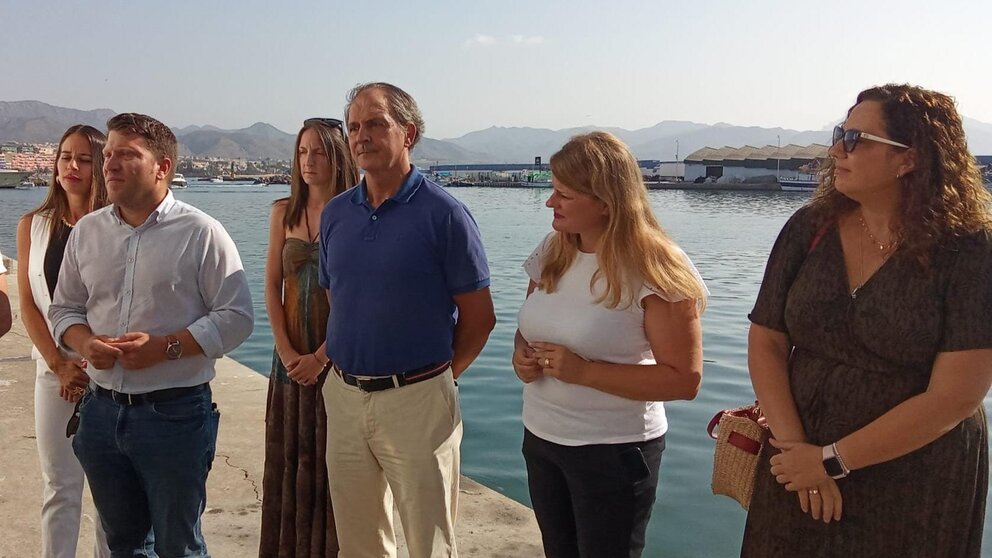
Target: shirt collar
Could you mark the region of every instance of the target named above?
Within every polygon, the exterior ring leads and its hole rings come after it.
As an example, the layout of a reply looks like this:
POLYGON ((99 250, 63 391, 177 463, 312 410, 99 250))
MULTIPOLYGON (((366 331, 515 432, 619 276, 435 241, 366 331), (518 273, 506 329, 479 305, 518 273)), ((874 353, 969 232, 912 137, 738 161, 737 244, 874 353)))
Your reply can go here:
MULTIPOLYGON (((411 200, 413 196, 419 189, 424 179, 422 174, 415 165, 411 165, 411 170, 398 190, 396 194, 389 199, 398 203, 406 204, 411 200)), ((367 204, 368 200, 367 187, 364 176, 351 195, 351 202, 356 205, 367 204)))
MULTIPOLYGON (((144 223, 134 228, 139 229, 161 221, 165 217, 177 203, 171 190, 168 190, 166 195, 160 203, 151 213, 144 223)), ((111 213, 118 224, 128 225, 120 216, 119 207, 114 203, 111 213)))

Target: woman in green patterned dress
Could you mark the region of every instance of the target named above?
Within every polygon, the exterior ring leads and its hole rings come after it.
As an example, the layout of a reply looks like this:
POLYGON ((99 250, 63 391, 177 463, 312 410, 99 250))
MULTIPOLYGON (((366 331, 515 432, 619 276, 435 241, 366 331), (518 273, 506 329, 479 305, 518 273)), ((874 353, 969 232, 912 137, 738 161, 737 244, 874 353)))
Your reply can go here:
POLYGON ((338 547, 328 489, 325 459, 326 435, 326 418, 320 391, 326 375, 327 358, 323 345, 329 309, 326 294, 317 284, 319 223, 323 207, 330 199, 358 182, 358 174, 349 152, 340 120, 314 117, 305 121, 297 137, 292 169, 290 197, 278 200, 272 206, 265 284, 265 300, 275 344, 266 413, 265 454, 260 557, 335 557, 338 547))

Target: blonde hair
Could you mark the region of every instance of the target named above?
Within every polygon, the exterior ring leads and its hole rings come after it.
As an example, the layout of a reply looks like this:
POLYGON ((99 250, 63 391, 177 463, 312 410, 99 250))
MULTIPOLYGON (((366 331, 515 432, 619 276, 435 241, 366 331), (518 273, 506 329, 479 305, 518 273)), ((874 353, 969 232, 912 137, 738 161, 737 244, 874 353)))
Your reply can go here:
MULTIPOLYGON (((569 188, 583 194, 591 195, 606 204, 608 211, 608 223, 597 252, 599 268, 591 279, 590 290, 601 276, 606 282, 606 288, 595 301, 611 308, 633 305, 638 292, 634 287, 635 281, 640 281, 669 295, 696 300, 700 309, 705 308, 706 296, 705 289, 678 246, 661 228, 650 207, 645 186, 635 157, 626 145, 611 133, 593 132, 575 136, 550 158, 550 167, 555 178, 569 188)), ((560 232, 551 238, 543 260, 539 287, 546 292, 554 292, 560 279, 575 259, 579 244, 578 234, 560 232)))

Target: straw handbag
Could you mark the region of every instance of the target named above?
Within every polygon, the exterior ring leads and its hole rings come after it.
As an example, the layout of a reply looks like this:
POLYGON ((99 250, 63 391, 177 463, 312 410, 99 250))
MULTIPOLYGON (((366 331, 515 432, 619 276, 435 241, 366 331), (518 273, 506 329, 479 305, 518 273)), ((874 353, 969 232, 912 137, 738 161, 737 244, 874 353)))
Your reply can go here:
POLYGON ((757 402, 755 404, 733 409, 722 410, 716 414, 710 422, 707 429, 709 436, 716 440, 712 482, 712 490, 714 494, 729 496, 739 502, 745 510, 749 508, 757 472, 757 466, 761 451, 770 436, 768 428, 757 402), (715 436, 714 429, 719 429, 715 436))

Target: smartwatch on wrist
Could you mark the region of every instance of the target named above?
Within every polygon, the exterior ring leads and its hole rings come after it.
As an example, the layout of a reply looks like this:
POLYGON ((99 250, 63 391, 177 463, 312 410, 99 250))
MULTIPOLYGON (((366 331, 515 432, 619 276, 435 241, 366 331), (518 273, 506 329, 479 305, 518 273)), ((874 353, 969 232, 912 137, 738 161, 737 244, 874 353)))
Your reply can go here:
POLYGON ((180 342, 176 336, 168 335, 170 336, 166 336, 167 344, 165 352, 169 360, 177 360, 181 358, 182 354, 182 347, 180 342))
POLYGON ((836 480, 844 478, 850 474, 850 470, 848 469, 837 449, 836 442, 822 448, 822 462, 827 475, 836 480))

